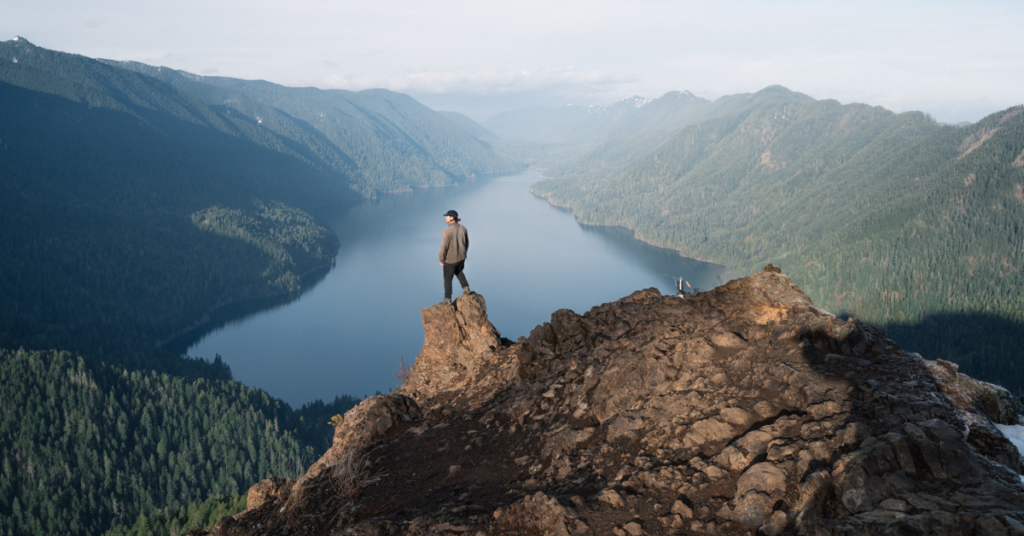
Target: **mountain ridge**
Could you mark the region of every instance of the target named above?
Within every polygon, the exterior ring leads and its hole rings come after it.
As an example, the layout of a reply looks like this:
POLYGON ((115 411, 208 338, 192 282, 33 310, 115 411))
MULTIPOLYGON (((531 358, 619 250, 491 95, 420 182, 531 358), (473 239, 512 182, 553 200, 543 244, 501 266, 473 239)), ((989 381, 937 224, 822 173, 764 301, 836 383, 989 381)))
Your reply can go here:
POLYGON ((683 299, 647 289, 579 315, 563 309, 518 342, 502 340, 487 318, 485 301, 478 295, 461 296, 453 306, 433 306, 422 310, 426 340, 407 381, 398 392, 367 399, 346 414, 329 451, 298 480, 269 479, 250 488, 247 512, 220 520, 212 535, 347 533, 352 534, 604 534, 752 533, 885 534, 898 533, 961 534, 967 531, 1014 531, 1024 526, 1024 459, 995 424, 1019 424, 1019 407, 1007 390, 958 374, 956 365, 902 350, 877 328, 820 311, 791 280, 770 264, 761 272, 683 299))
MULTIPOLYGON (((929 315, 978 312, 1018 320, 1021 307, 1011 304, 1019 293, 1024 254, 1016 244, 1024 203, 1015 192, 1024 175, 1012 162, 1024 149, 1024 129, 1018 107, 998 112, 968 127, 942 126, 920 112, 897 113, 861 104, 842 105, 835 101, 797 101, 773 98, 682 128, 655 149, 616 168, 570 174, 588 163, 568 162, 563 176, 532 185, 532 191, 557 205, 571 208, 581 223, 622 226, 634 231, 639 239, 744 271, 767 261, 792 267, 791 274, 823 306, 879 324, 909 324, 929 315), (986 284, 974 284, 981 273, 986 284)), ((991 358, 983 369, 975 369, 971 360, 960 363, 973 374, 1020 390, 1024 380, 1016 355, 1004 352, 998 367, 991 358)), ((948 358, 971 351, 971 344, 922 331, 920 336, 903 340, 948 358)), ((619 158, 616 153, 606 151, 592 160, 619 158)), ((972 329, 979 334, 990 331, 979 325, 972 329)))
POLYGON ((106 63, 159 78, 211 105, 227 106, 251 116, 259 116, 261 123, 279 135, 294 142, 314 145, 326 153, 320 156, 323 165, 339 173, 356 175, 357 190, 368 196, 415 187, 448 185, 486 173, 517 170, 522 167, 509 158, 490 154, 490 147, 408 96, 382 89, 372 89, 356 92, 335 89, 291 88, 263 80, 252 81, 221 77, 208 77, 164 67, 155 67, 140 63, 102 60, 106 63), (365 160, 368 155, 384 155, 387 161, 380 169, 365 169, 371 164, 365 160), (311 128, 319 132, 318 141, 307 141, 311 128), (358 186, 362 183, 377 184, 383 182, 381 189, 358 186))

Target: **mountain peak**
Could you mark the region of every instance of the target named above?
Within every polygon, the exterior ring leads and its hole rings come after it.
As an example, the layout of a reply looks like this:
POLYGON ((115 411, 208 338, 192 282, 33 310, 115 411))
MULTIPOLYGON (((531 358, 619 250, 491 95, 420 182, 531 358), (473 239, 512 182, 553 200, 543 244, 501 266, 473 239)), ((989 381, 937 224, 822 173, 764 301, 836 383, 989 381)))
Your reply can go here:
POLYGON ((793 91, 781 85, 776 84, 765 87, 757 93, 776 93, 787 94, 794 93, 793 91))
POLYGON ((531 527, 550 527, 553 534, 657 533, 661 530, 719 533, 845 532, 958 534, 994 523, 1003 531, 1024 522, 1021 456, 992 423, 1017 424, 1017 409, 1006 390, 959 374, 954 364, 902 351, 877 328, 822 312, 789 278, 770 265, 764 271, 690 297, 663 296, 655 289, 643 290, 580 315, 563 309, 516 343, 500 338, 487 318, 483 296, 460 297, 453 305, 424 308, 425 344, 406 385, 396 393, 369 398, 347 414, 330 451, 295 484, 265 483, 254 488, 250 510, 215 527, 218 534, 351 532, 357 534, 529 533, 531 527))
POLYGON ((633 96, 622 100, 619 102, 627 106, 635 108, 639 108, 651 102, 651 99, 647 99, 639 96, 633 96))
POLYGON ((792 99, 804 101, 814 101, 815 99, 805 94, 793 91, 781 85, 772 85, 764 88, 754 94, 754 97, 763 96, 780 96, 792 99))
POLYGON ((687 90, 682 91, 671 91, 662 96, 662 98, 674 98, 684 100, 690 100, 698 98, 687 90))

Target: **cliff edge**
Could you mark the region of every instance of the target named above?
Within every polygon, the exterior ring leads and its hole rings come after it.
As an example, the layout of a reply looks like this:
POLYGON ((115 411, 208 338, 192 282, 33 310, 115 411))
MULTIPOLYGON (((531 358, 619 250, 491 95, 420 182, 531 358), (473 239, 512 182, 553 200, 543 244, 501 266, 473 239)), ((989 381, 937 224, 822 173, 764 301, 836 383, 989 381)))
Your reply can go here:
POLYGON ((454 305, 424 308, 425 344, 404 387, 396 393, 369 398, 347 413, 330 450, 295 483, 271 478, 252 487, 247 512, 223 519, 211 532, 218 534, 474 535, 479 534, 629 535, 652 534, 1024 534, 1024 487, 1018 474, 1024 469, 1020 455, 994 424, 1018 425, 1018 408, 1007 390, 959 374, 954 363, 927 360, 897 347, 880 329, 819 310, 789 278, 770 266, 761 272, 685 299, 647 289, 579 315, 564 309, 516 343, 501 338, 487 319, 483 296, 461 296, 454 305))

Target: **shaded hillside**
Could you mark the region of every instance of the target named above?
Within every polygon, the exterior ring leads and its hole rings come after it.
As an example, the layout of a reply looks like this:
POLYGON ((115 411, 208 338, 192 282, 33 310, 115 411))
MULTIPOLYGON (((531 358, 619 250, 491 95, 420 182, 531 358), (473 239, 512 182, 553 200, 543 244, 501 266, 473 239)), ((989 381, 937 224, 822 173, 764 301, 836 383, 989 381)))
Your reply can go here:
MULTIPOLYGON (((215 182, 234 182, 254 192, 285 202, 309 207, 327 201, 338 202, 351 196, 347 177, 338 177, 314 166, 282 138, 260 125, 256 119, 215 109, 155 78, 112 66, 90 58, 43 49, 21 38, 0 44, 0 67, 0 80, 16 87, 52 95, 83 105, 89 110, 96 108, 110 111, 126 126, 76 125, 79 131, 94 128, 95 143, 115 148, 114 139, 107 143, 105 136, 123 136, 128 125, 147 132, 149 138, 127 146, 121 156, 128 166, 133 159, 132 147, 143 147, 152 152, 165 152, 185 161, 178 166, 192 165, 194 173, 205 173, 216 177, 215 182)), ((48 107, 36 107, 40 113, 55 113, 48 107)), ((8 139, 18 140, 17 131, 8 131, 8 139)), ((20 113, 31 116, 31 109, 18 109, 20 113)), ((49 147, 57 151, 66 150, 61 145, 49 147)), ((160 173, 160 167, 153 167, 155 173, 160 173)), ((31 138, 20 136, 29 143, 31 138)), ((69 117, 68 121, 82 121, 69 117)))
POLYGON ((188 534, 211 528, 223 517, 236 514, 245 510, 247 496, 240 494, 224 497, 217 497, 201 502, 190 503, 175 509, 160 509, 148 515, 141 515, 132 523, 118 524, 105 532, 103 536, 149 536, 155 534, 164 534, 175 535, 188 534))
MULTIPOLYGON (((169 371, 177 367, 173 358, 152 352, 154 342, 187 328, 217 305, 244 298, 297 290, 299 274, 330 263, 338 245, 334 234, 297 209, 259 198, 243 184, 246 169, 292 171, 292 180, 317 173, 260 148, 237 143, 235 138, 219 134, 199 138, 221 152, 221 160, 205 161, 174 136, 129 111, 118 110, 111 95, 89 88, 85 102, 0 81, 0 239, 6 258, 0 269, 0 348, 60 348, 104 356, 135 367, 161 366, 151 359, 160 357, 169 371), (221 217, 205 224, 192 218, 216 211, 221 217), (98 98, 109 98, 115 105, 95 106, 98 98), (234 176, 220 172, 237 164, 234 176), (247 226, 252 230, 244 237, 236 231, 247 226)), ((51 89, 65 91, 75 85, 57 86, 30 67, 0 63, 0 80, 23 77, 46 81, 51 89)), ((182 119, 186 135, 196 127, 182 119)))
MULTIPOLYGON (((810 296, 827 307, 877 323, 914 324, 934 314, 985 314, 1020 323, 1024 304, 1023 196, 1019 192, 1024 179, 1024 115, 1015 107, 967 127, 941 126, 920 113, 894 114, 882 108, 783 98, 752 101, 740 110, 684 128, 632 166, 609 175, 593 174, 537 183, 532 190, 558 205, 571 207, 581 222, 628 227, 647 242, 742 270, 771 261, 787 267, 810 296)), ((1007 375, 1008 369, 975 367, 973 358, 961 362, 967 372, 1024 389, 1024 377, 1007 375)), ((1012 351, 989 359, 989 363, 1018 359, 1012 351)))
POLYGON ((347 408, 351 400, 314 404, 295 413, 282 402, 233 382, 222 360, 183 359, 154 345, 195 325, 216 307, 254 297, 296 292, 306 285, 302 274, 330 265, 339 245, 335 235, 300 208, 359 201, 345 176, 325 170, 254 121, 217 110, 159 80, 78 56, 48 51, 19 39, 0 43, 0 321, 0 372, 4 377, 0 403, 0 449, 4 473, 0 493, 0 532, 7 534, 98 534, 116 520, 129 523, 161 506, 176 507, 234 491, 258 473, 298 472, 325 444, 328 414, 347 408), (236 405, 252 394, 244 408, 236 405))
POLYGON ((447 111, 439 111, 438 113, 471 136, 484 143, 491 146, 502 141, 502 138, 498 136, 472 119, 465 115, 457 112, 447 111))
POLYGON ((893 323, 882 326, 888 335, 902 346, 913 349, 928 357, 969 364, 976 377, 995 384, 1012 386, 1019 394, 1020 378, 1024 378, 1024 361, 1018 357, 1024 345, 1024 322, 1001 315, 981 313, 941 313, 925 315, 922 319, 908 323, 893 323))
POLYGON ((154 67, 134 62, 107 62, 108 64, 143 73, 164 81, 181 91, 230 116, 244 118, 275 134, 286 146, 317 166, 347 178, 352 188, 366 196, 418 187, 449 186, 481 174, 520 170, 523 165, 509 158, 496 154, 489 145, 408 96, 381 89, 357 92, 286 87, 264 81, 251 81, 219 77, 205 77, 164 67, 154 67))
POLYGON ((1024 528, 1024 459, 995 424, 1017 424, 1019 408, 1007 391, 958 373, 954 363, 928 360, 900 348, 875 326, 840 319, 815 307, 803 292, 771 265, 763 271, 685 299, 647 289, 579 315, 563 309, 516 343, 501 339, 488 320, 483 297, 473 295, 422 310, 426 341, 407 382, 399 392, 367 399, 347 413, 330 450, 298 480, 267 479, 249 489, 248 512, 221 520, 211 533, 222 535, 289 534, 423 535, 490 534, 620 535, 703 534, 1005 534, 1024 528))

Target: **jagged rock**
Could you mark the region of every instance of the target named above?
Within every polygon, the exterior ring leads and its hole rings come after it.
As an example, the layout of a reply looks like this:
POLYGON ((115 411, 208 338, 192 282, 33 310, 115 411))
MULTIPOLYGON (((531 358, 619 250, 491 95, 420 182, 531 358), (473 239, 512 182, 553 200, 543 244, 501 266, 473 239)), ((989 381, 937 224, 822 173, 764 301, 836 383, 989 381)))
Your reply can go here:
POLYGON ((598 499, 602 502, 614 508, 625 508, 625 503, 619 493, 614 490, 609 489, 603 491, 598 495, 598 499))
POLYGON ((399 393, 369 397, 345 414, 343 423, 335 429, 332 445, 325 454, 310 467, 305 474, 298 479, 291 488, 287 505, 293 507, 302 502, 305 497, 307 488, 314 485, 324 485, 323 480, 333 481, 332 487, 348 489, 358 484, 362 470, 359 453, 362 448, 387 432, 399 422, 412 422, 423 418, 422 411, 414 399, 399 393), (330 475, 326 474, 330 468, 330 475))
POLYGON ((294 484, 292 480, 275 477, 269 477, 250 487, 247 493, 247 510, 252 510, 261 506, 268 501, 272 502, 286 499, 294 484))
POLYGON ((644 534, 643 527, 639 523, 631 522, 623 525, 622 530, 627 534, 631 536, 641 536, 644 534))
POLYGON ((957 364, 940 359, 935 361, 923 361, 929 372, 937 381, 939 389, 955 407, 971 412, 987 416, 994 423, 1010 425, 1019 424, 1019 410, 1010 393, 1005 389, 986 382, 979 381, 959 373, 957 364))
POLYGON ((753 466, 741 475, 737 483, 736 497, 740 497, 753 490, 764 493, 770 496, 780 496, 786 493, 787 481, 787 476, 785 472, 775 465, 770 463, 760 463, 753 466))
POLYGON ((495 528, 502 534, 514 535, 521 534, 549 534, 553 536, 564 536, 588 534, 591 530, 583 523, 579 523, 576 515, 568 508, 563 506, 556 500, 546 495, 542 492, 538 492, 507 507, 496 510, 493 515, 495 528))
POLYGON ((461 378, 463 384, 480 368, 500 345, 500 335, 487 319, 485 299, 479 294, 462 295, 451 305, 435 305, 421 310, 425 331, 424 345, 410 372, 410 377, 403 390, 420 399, 428 399, 443 391, 458 388, 461 378))
POLYGON ((783 533, 789 525, 790 523, 788 516, 783 511, 775 511, 769 518, 760 528, 760 532, 766 536, 777 536, 783 533))
POLYGON ((693 512, 691 508, 690 508, 680 500, 676 500, 671 508, 671 512, 680 516, 683 518, 693 518, 693 512))
POLYGON ((406 385, 397 393, 367 399, 347 414, 330 450, 297 481, 287 499, 267 500, 215 529, 223 534, 632 534, 707 533, 730 534, 1020 534, 1024 529, 1024 486, 1015 472, 1024 468, 1020 456, 992 423, 1017 423, 1017 405, 1004 389, 963 376, 952 363, 930 361, 901 349, 878 328, 821 311, 776 267, 682 300, 647 289, 581 314, 562 309, 515 344, 501 339, 488 320, 481 295, 461 296, 454 305, 424 308, 425 343, 406 385))

